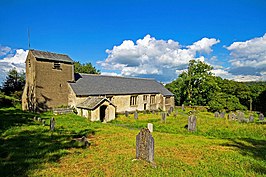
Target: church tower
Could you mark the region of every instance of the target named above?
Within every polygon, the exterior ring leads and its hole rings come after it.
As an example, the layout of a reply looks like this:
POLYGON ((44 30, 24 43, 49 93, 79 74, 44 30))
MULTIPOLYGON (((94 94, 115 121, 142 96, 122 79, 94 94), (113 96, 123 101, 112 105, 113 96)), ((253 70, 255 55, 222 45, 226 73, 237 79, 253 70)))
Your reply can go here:
POLYGON ((72 59, 68 56, 63 54, 59 54, 35 50, 29 50, 26 60, 26 81, 25 86, 22 97, 22 110, 39 111, 45 111, 55 107, 64 106, 68 106, 68 98, 69 90, 68 81, 74 81, 74 63, 72 59))

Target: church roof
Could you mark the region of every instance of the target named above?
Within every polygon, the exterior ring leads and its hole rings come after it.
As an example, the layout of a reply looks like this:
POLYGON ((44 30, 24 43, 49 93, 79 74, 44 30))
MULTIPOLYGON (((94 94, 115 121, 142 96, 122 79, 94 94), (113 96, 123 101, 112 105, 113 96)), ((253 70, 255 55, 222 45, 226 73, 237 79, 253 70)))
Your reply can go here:
POLYGON ((107 98, 99 97, 90 97, 88 98, 83 102, 77 105, 77 108, 83 108, 91 110, 95 109, 98 106, 105 101, 107 101, 114 106, 107 98))
POLYGON ((143 94, 155 94, 159 93, 165 96, 173 96, 173 94, 168 90, 160 83, 155 80, 151 79, 134 78, 130 78, 113 76, 109 76, 90 74, 78 74, 77 80, 73 83, 69 83, 71 87, 77 96, 91 96, 104 95, 108 95, 143 94))
POLYGON ((72 63, 74 62, 69 56, 64 54, 60 54, 44 51, 34 50, 30 50, 30 51, 33 55, 35 58, 43 60, 56 61, 61 62, 72 63))

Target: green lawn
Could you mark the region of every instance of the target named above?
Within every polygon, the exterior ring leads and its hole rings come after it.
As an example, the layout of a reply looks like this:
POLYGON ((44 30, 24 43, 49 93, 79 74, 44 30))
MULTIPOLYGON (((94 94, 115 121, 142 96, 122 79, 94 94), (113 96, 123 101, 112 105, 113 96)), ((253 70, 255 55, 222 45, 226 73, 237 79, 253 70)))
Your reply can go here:
POLYGON ((166 123, 161 122, 160 114, 139 114, 139 119, 135 120, 132 114, 128 117, 122 115, 118 115, 117 119, 109 123, 92 122, 82 117, 73 114, 53 116, 56 120, 56 132, 50 132, 48 122, 53 115, 48 113, 37 115, 47 120, 47 125, 45 126, 38 122, 33 120, 34 114, 29 113, 13 108, 4 108, 0 110, 0 176, 266 176, 266 124, 262 124, 258 122, 258 116, 255 117, 255 123, 241 123, 220 118, 214 118, 213 113, 203 112, 197 112, 197 131, 193 133, 188 131, 184 128, 187 123, 188 112, 179 111, 177 117, 170 115, 167 119, 166 123), (155 162, 156 166, 146 162, 138 160, 134 160, 136 143, 135 140, 140 128, 147 126, 147 123, 154 123, 154 129, 153 135, 155 142, 155 162), (86 135, 91 142, 91 146, 86 148, 72 139, 86 135))

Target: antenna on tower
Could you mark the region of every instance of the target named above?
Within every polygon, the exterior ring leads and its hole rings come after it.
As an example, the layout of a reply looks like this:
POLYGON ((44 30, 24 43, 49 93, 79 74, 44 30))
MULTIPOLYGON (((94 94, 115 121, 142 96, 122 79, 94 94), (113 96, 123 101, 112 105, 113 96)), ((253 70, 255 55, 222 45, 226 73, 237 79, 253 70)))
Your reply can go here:
POLYGON ((30 51, 30 30, 28 26, 28 48, 30 51))

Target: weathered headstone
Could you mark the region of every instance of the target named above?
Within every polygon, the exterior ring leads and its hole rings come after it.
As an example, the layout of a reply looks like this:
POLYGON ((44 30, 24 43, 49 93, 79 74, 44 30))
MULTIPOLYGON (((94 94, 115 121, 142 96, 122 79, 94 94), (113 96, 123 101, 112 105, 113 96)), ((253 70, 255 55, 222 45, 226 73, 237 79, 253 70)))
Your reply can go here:
POLYGON ((225 112, 221 112, 220 114, 220 118, 224 118, 225 116, 225 112))
POLYGON ((134 113, 134 119, 138 119, 138 112, 136 110, 134 113))
POLYGON ((169 107, 171 108, 169 109, 171 113, 175 110, 174 109, 173 107, 169 107))
POLYGON ((156 111, 152 110, 152 114, 155 114, 155 112, 156 111))
POLYGON ((54 131, 55 129, 55 120, 56 119, 52 118, 50 120, 50 131, 54 131))
POLYGON ((41 118, 39 117, 36 119, 40 122, 41 122, 41 118))
POLYGON ((45 126, 46 124, 46 123, 45 119, 42 119, 42 125, 45 126))
POLYGON ((83 144, 84 142, 83 146, 86 147, 90 146, 90 142, 88 140, 85 136, 82 136, 81 141, 83 144))
POLYGON ((249 120, 249 122, 254 122, 254 116, 252 115, 250 115, 249 120))
POLYGON ((152 134, 153 131, 153 124, 152 123, 148 123, 147 127, 152 134))
POLYGON ((188 118, 188 131, 196 131, 196 116, 194 115, 190 115, 188 118))
POLYGON ((185 111, 185 107, 183 103, 182 106, 182 111, 185 111))
POLYGON ((129 116, 129 112, 127 111, 125 111, 125 116, 128 117, 129 116))
POLYGON ((167 113, 163 112, 161 114, 162 118, 161 116, 162 123, 163 121, 165 124, 166 120, 166 114, 167 113))
POLYGON ((219 112, 216 111, 214 114, 214 117, 218 118, 219 116, 219 112))
POLYGON ((153 162, 154 160, 154 139, 151 134, 149 130, 146 128, 142 128, 139 133, 136 137, 136 159, 140 159, 145 160, 149 162, 153 162))
POLYGON ((241 122, 245 119, 244 114, 244 113, 240 111, 236 114, 238 115, 236 116, 239 121, 241 122))
POLYGON ((236 120, 236 114, 234 113, 232 113, 232 120, 236 120))
POLYGON ((33 119, 36 121, 37 121, 37 117, 35 115, 33 119))
POLYGON ((262 121, 264 120, 264 115, 265 114, 261 113, 259 115, 259 120, 262 121))
POLYGON ((168 116, 172 113, 170 109, 169 109, 167 113, 168 115, 168 116))
POLYGON ((174 113, 174 117, 177 117, 178 113, 177 109, 174 113))

